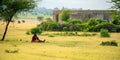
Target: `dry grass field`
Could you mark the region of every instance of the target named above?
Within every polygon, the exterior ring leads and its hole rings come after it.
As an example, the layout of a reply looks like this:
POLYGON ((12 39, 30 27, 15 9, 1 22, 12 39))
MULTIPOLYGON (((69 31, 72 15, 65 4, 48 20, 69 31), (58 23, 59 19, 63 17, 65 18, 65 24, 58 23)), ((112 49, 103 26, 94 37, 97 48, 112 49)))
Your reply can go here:
MULTIPOLYGON (((0 60, 120 60, 120 33, 111 33, 110 32, 111 36, 110 38, 102 38, 99 33, 94 32, 92 32, 98 34, 95 36, 86 36, 88 37, 80 36, 59 36, 51 37, 39 35, 39 38, 42 39, 46 39, 46 43, 31 43, 31 41, 32 35, 26 35, 26 31, 36 26, 39 23, 36 21, 26 21, 26 23, 17 24, 17 23, 12 24, 12 23, 10 24, 6 38, 4 42, 0 41, 0 60), (99 44, 103 41, 110 41, 112 40, 116 40, 114 41, 118 42, 118 46, 102 46, 99 44), (4 52, 7 50, 16 50, 19 52, 15 53, 10 53, 4 52)), ((5 25, 6 24, 2 24, 2 22, 0 22, 0 37, 1 39, 4 31, 5 25)), ((48 33, 46 34, 59 33, 57 32, 43 32, 43 34, 48 33)), ((83 32, 79 32, 80 35, 83 32)))

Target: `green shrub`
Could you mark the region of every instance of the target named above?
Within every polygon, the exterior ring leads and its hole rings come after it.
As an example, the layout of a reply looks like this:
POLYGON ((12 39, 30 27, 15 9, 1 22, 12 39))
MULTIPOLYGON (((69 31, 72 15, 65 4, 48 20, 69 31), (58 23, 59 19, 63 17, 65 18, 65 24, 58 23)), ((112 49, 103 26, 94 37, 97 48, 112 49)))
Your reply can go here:
POLYGON ((107 29, 101 29, 100 33, 101 35, 101 37, 110 37, 110 35, 107 29))
POLYGON ((50 20, 46 22, 41 23, 43 24, 38 25, 42 30, 47 31, 82 31, 85 32, 83 31, 90 32, 100 32, 101 29, 106 29, 110 32, 120 32, 120 25, 116 25, 108 22, 107 20, 100 19, 96 18, 98 19, 92 18, 86 22, 82 22, 79 20, 69 20, 67 21, 63 24, 56 22, 50 20))
POLYGON ((13 50, 9 49, 6 49, 5 52, 8 53, 18 53, 20 51, 17 49, 13 50))
POLYGON ((69 32, 65 35, 68 36, 75 36, 75 33, 71 32, 69 32))
POLYGON ((103 28, 104 29, 108 29, 108 30, 112 28, 110 28, 111 26, 110 24, 110 27, 107 21, 108 20, 105 20, 97 18, 98 19, 94 18, 93 18, 89 19, 89 21, 87 23, 87 28, 86 29, 91 32, 99 32, 101 28, 102 29, 103 28))
POLYGON ((106 41, 104 42, 103 42, 99 45, 108 46, 118 46, 118 43, 115 41, 106 41))
POLYGON ((82 21, 80 20, 68 20, 67 23, 70 24, 82 24, 82 21))
POLYGON ((63 27, 63 31, 68 31, 69 29, 67 27, 63 27))
POLYGON ((36 18, 40 21, 41 19, 42 21, 44 17, 40 16, 39 16, 36 18))
POLYGON ((59 31, 60 29, 59 28, 60 24, 56 22, 51 21, 47 21, 47 22, 42 23, 40 26, 41 29, 47 31, 59 31))
POLYGON ((66 21, 70 18, 70 11, 68 10, 66 10, 63 8, 59 16, 61 20, 66 21))
POLYGON ((99 24, 93 27, 91 27, 91 30, 96 31, 96 32, 101 30, 102 29, 106 29, 110 32, 112 32, 113 29, 116 29, 116 26, 114 24, 108 23, 102 23, 100 24, 99 24))
POLYGON ((30 31, 27 31, 26 34, 29 35, 30 35, 30 31))
POLYGON ((113 18, 112 23, 116 25, 120 25, 120 16, 116 15, 114 15, 113 18))
POLYGON ((85 32, 84 33, 79 35, 80 36, 92 36, 92 35, 85 32))
POLYGON ((31 34, 37 33, 35 34, 41 34, 42 32, 40 28, 36 27, 37 28, 32 28, 30 32, 31 32, 31 34))
POLYGON ((93 18, 92 18, 90 19, 89 19, 87 23, 88 23, 88 26, 94 26, 98 24, 97 20, 93 18))

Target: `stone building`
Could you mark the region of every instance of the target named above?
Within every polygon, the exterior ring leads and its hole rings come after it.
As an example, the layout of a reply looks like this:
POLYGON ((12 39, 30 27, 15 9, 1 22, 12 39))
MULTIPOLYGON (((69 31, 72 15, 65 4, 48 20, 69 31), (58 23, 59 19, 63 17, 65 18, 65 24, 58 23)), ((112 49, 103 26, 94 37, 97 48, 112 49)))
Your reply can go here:
MULTIPOLYGON (((112 19, 112 15, 110 14, 112 14, 112 10, 71 10, 70 13, 70 19, 81 20, 85 21, 90 19, 91 18, 99 18, 104 19, 110 21, 112 19)), ((61 12, 61 10, 54 10, 53 13, 53 20, 57 22, 61 21, 59 17, 59 16, 61 12)))

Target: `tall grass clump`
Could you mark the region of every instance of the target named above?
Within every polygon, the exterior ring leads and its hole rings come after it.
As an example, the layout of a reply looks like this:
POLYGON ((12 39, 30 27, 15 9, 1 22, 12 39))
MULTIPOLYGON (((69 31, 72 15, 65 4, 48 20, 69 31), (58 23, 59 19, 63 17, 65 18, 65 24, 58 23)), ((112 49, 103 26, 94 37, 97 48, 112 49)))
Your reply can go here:
POLYGON ((105 46, 118 46, 118 43, 117 42, 113 40, 114 41, 106 41, 101 43, 100 45, 105 46))
POLYGON ((101 29, 100 33, 101 37, 110 37, 110 35, 107 29, 101 29))

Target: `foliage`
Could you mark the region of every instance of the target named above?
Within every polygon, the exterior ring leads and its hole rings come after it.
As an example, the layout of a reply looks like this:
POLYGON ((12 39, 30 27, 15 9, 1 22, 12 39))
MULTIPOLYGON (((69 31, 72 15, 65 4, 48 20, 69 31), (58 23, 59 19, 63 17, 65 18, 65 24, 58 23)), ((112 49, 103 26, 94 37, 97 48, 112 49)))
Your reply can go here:
POLYGON ((113 18, 112 23, 116 25, 120 25, 120 16, 116 15, 114 15, 113 18))
POLYGON ((2 38, 2 40, 3 42, 6 35, 8 28, 8 27, 10 23, 13 19, 14 16, 23 11, 27 11, 34 8, 35 6, 35 1, 33 0, 1 0, 0 3, 0 9, 1 7, 0 12, 0 17, 4 18, 2 19, 5 20, 7 24, 6 25, 5 31, 2 38))
POLYGON ((118 43, 117 42, 113 40, 114 41, 106 41, 101 43, 100 45, 107 46, 118 46, 118 43))
POLYGON ((114 3, 115 4, 111 7, 116 9, 115 14, 113 14, 113 19, 112 23, 118 25, 120 25, 120 0, 111 0, 113 4, 114 3))
POLYGON ((101 29, 100 33, 101 37, 110 37, 110 35, 107 29, 101 29))
POLYGON ((114 8, 120 11, 120 0, 111 0, 114 4, 113 8, 114 8))
POLYGON ((51 31, 55 31, 59 30, 59 26, 60 24, 56 22, 50 21, 46 22, 45 22, 40 25, 40 28, 43 30, 51 31))
POLYGON ((18 53, 20 51, 17 49, 13 50, 9 49, 6 49, 5 52, 8 53, 18 53))
POLYGON ((63 7, 61 14, 60 15, 60 19, 64 21, 66 21, 70 18, 70 14, 69 10, 65 10, 63 7))
POLYGON ((90 34, 86 32, 82 33, 84 34, 79 34, 79 36, 94 36, 98 34, 93 33, 95 34, 90 34))
POLYGON ((27 31, 26 34, 29 35, 31 34, 30 31, 27 31))
POLYGON ((80 20, 70 20, 72 19, 69 20, 65 23, 72 24, 82 24, 82 21, 80 20))
POLYGON ((42 30, 40 28, 36 27, 37 28, 32 28, 30 32, 32 33, 30 34, 36 34, 34 33, 38 34, 41 34, 42 32, 42 30))
POLYGON ((116 32, 118 30, 119 27, 116 27, 118 26, 111 23, 102 23, 100 24, 99 24, 95 26, 91 26, 89 29, 89 31, 98 32, 102 29, 106 29, 110 32, 116 32), (112 31, 115 30, 116 30, 116 31, 112 31))
POLYGON ((40 21, 41 19, 42 21, 44 17, 40 16, 39 16, 36 18, 40 21))
POLYGON ((106 29, 110 32, 120 32, 120 25, 116 25, 107 21, 107 20, 100 19, 96 18, 98 19, 92 18, 90 20, 86 22, 82 22, 77 20, 69 20, 64 23, 61 24, 61 23, 50 21, 44 22, 40 25, 39 26, 42 30, 49 31, 82 31, 89 32, 87 31, 92 32, 100 32, 101 29, 106 29))
POLYGON ((5 19, 3 20, 10 21, 12 20, 13 16, 14 16, 18 13, 22 11, 27 11, 35 7, 35 1, 33 0, 2 0, 1 4, 2 2, 1 6, 4 6, 4 9, 2 9, 1 16, 2 17, 5 19), (10 20, 10 19, 11 19, 11 20, 10 20))
POLYGON ((63 31, 68 31, 69 30, 68 27, 63 27, 63 31))

